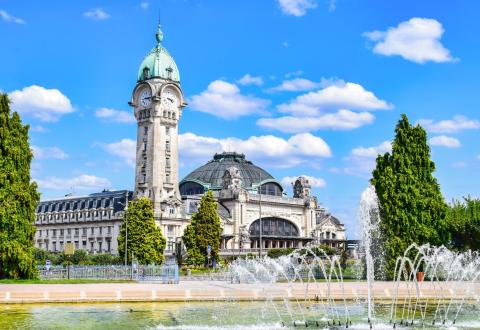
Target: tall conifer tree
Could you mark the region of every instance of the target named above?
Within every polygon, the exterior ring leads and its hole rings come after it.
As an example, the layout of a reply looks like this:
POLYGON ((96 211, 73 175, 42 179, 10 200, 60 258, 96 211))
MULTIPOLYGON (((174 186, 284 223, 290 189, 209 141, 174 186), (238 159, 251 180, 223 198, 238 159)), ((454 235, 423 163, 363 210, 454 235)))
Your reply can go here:
POLYGON ((142 197, 130 202, 118 238, 118 248, 120 256, 124 256, 125 250, 125 234, 127 234, 127 261, 131 262, 132 253, 139 263, 144 265, 149 264, 161 264, 164 260, 164 252, 166 241, 162 234, 161 229, 155 224, 152 201, 146 197, 142 197), (125 231, 128 226, 128 232, 125 231))
POLYGON ((200 264, 207 257, 207 246, 211 245, 211 256, 216 258, 218 261, 218 256, 222 231, 220 218, 217 211, 217 203, 214 198, 212 191, 208 191, 201 199, 199 208, 197 212, 193 214, 191 222, 184 231, 183 241, 186 246, 188 256, 187 261, 194 264, 200 264))
POLYGON ((403 114, 396 127, 394 140, 392 144, 392 152, 377 156, 376 166, 371 182, 375 187, 379 200, 381 221, 380 226, 385 245, 386 259, 386 273, 389 277, 393 276, 396 258, 401 255, 408 246, 413 243, 421 244, 428 243, 435 245, 446 243, 445 215, 447 206, 441 193, 439 185, 433 175, 435 164, 430 158, 430 149, 427 143, 427 135, 424 129, 418 125, 414 127, 409 123, 407 116, 403 114))
POLYGON ((37 272, 33 256, 33 248, 35 229, 34 225, 36 208, 39 201, 39 196, 36 183, 30 181, 30 166, 33 155, 30 149, 28 133, 29 129, 28 125, 23 126, 19 114, 15 112, 11 115, 8 96, 0 93, 0 278, 35 278, 37 272))

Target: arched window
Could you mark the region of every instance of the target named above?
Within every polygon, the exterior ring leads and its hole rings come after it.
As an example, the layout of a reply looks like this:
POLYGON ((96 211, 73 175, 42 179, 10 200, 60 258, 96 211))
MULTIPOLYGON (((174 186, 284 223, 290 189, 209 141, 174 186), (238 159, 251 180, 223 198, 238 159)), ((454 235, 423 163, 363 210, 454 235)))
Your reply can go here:
POLYGON ((259 187, 259 193, 263 195, 282 196, 282 194, 283 190, 281 186, 277 184, 272 182, 269 182, 264 184, 259 187))
POLYGON ((205 191, 204 187, 201 185, 197 183, 193 182, 185 182, 180 185, 180 192, 182 196, 187 195, 192 195, 203 194, 205 191))
MULTIPOLYGON (((271 217, 267 217, 261 219, 262 225, 262 236, 283 237, 298 237, 299 235, 297 227, 291 222, 287 220, 279 218, 271 217)), ((249 232, 250 236, 257 237, 260 235, 260 219, 256 219, 250 226, 249 232)))

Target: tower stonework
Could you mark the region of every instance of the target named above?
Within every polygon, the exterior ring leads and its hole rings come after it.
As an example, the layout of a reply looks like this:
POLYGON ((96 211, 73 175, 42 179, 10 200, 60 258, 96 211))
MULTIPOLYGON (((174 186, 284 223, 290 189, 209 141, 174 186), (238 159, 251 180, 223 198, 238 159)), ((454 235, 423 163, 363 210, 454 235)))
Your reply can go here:
POLYGON ((183 232, 183 216, 181 198, 178 186, 178 124, 182 114, 182 108, 186 105, 180 83, 180 77, 178 69, 173 59, 168 52, 162 45, 163 35, 159 27, 156 36, 157 44, 147 55, 140 66, 137 79, 137 83, 133 91, 130 104, 134 109, 134 113, 138 124, 137 131, 135 181, 135 197, 147 197, 152 200, 155 220, 162 230, 168 242, 167 251, 177 237, 183 232))

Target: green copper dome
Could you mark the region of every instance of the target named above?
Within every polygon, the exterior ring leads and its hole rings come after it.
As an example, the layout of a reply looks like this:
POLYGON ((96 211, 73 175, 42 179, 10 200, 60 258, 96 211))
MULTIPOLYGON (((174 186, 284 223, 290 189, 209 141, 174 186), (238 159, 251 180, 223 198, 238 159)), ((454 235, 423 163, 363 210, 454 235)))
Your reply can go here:
POLYGON ((176 64, 173 58, 161 44, 163 38, 163 34, 160 28, 160 23, 156 34, 157 44, 147 55, 142 62, 139 68, 137 79, 139 81, 152 78, 170 79, 176 82, 180 82, 180 75, 176 64))
POLYGON ((250 161, 246 160, 244 154, 240 154, 233 152, 224 152, 219 154, 215 154, 212 160, 211 160, 204 165, 198 168, 186 176, 180 183, 180 190, 185 190, 181 187, 189 183, 195 183, 204 187, 207 189, 220 190, 222 187, 222 178, 229 167, 236 167, 241 174, 243 187, 248 190, 256 190, 256 187, 267 182, 275 182, 278 186, 280 190, 283 190, 280 183, 271 175, 263 169, 255 165, 250 161))

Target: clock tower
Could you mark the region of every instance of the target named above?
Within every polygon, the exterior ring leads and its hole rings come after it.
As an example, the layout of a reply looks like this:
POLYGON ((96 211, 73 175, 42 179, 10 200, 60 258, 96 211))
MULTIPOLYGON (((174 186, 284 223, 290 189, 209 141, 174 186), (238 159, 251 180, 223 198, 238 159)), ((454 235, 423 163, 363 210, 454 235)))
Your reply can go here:
POLYGON ((178 187, 178 124, 182 114, 182 108, 186 105, 180 83, 180 75, 174 59, 162 45, 163 35, 159 24, 156 36, 157 44, 145 57, 138 71, 137 83, 133 91, 130 104, 133 108, 137 124, 136 164, 135 173, 135 197, 145 196, 151 199, 153 203, 155 219, 169 241, 175 237, 181 236, 183 230, 182 219, 181 199, 178 187))

